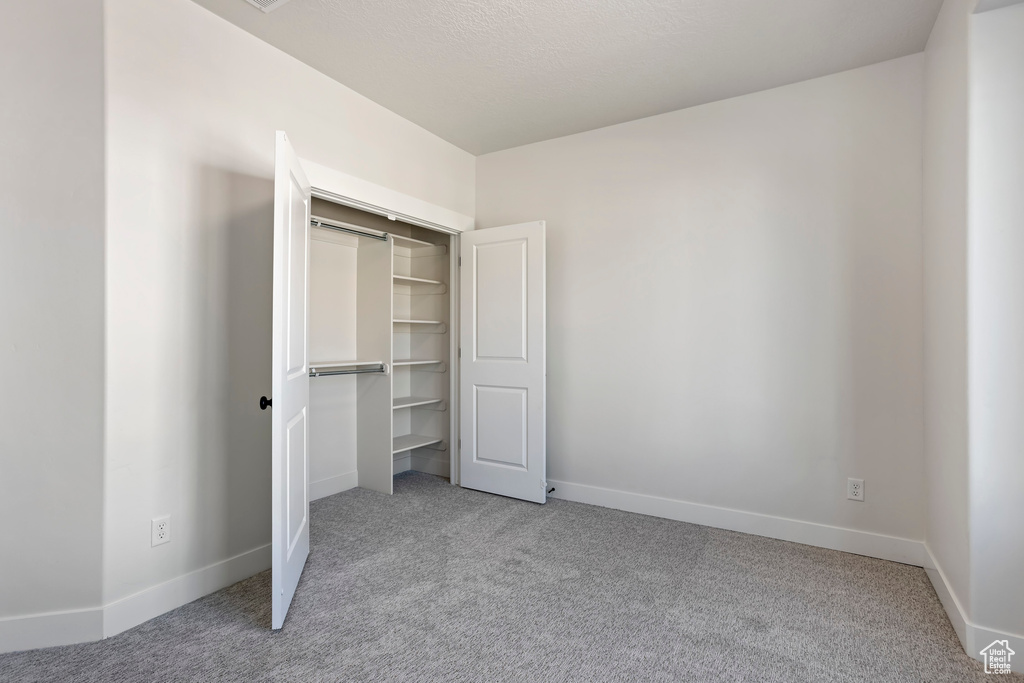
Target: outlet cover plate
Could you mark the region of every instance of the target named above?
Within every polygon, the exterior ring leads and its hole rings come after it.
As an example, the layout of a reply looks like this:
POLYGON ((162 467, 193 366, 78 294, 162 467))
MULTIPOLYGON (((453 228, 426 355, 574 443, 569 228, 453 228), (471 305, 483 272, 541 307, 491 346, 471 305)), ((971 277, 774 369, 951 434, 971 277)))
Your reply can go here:
POLYGON ((848 480, 847 499, 862 502, 864 501, 864 479, 859 479, 849 478, 848 480))
POLYGON ((169 542, 171 538, 170 515, 152 519, 151 528, 151 546, 157 546, 169 542))

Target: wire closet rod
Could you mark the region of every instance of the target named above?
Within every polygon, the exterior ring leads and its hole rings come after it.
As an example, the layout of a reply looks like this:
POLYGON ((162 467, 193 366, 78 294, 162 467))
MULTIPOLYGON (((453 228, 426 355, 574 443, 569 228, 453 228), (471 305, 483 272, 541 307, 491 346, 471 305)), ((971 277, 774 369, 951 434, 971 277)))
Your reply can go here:
POLYGON ((326 223, 321 219, 312 216, 310 222, 311 226, 333 230, 384 241, 388 241, 388 233, 375 233, 363 231, 351 226, 326 223))
POLYGON ((309 377, 314 377, 340 375, 363 374, 372 373, 380 373, 387 374, 388 369, 386 364, 382 363, 377 367, 361 369, 331 370, 319 370, 316 368, 310 368, 309 373, 309 377))

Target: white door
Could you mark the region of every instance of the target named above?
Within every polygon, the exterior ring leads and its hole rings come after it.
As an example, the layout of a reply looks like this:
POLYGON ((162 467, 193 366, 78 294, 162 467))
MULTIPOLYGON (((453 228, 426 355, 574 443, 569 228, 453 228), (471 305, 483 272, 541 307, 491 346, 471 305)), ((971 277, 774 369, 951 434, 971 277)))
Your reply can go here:
POLYGON ((460 235, 461 359, 460 384, 461 428, 460 484, 466 487, 540 503, 546 502, 546 393, 545 226, 543 221, 467 232, 460 235))
POLYGON ((278 130, 276 142, 274 229, 272 404, 272 629, 282 627, 309 551, 308 444, 309 384, 307 355, 308 313, 308 283, 311 186, 285 133, 278 130))

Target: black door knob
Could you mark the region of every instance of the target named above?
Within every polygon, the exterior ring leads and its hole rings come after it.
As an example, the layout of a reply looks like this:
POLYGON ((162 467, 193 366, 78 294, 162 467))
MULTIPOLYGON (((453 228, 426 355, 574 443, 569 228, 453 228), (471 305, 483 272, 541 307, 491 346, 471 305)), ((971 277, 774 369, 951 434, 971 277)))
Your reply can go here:
POLYGON ((272 406, 272 400, 267 398, 266 396, 262 396, 260 400, 260 406, 261 410, 266 410, 267 408, 272 406))

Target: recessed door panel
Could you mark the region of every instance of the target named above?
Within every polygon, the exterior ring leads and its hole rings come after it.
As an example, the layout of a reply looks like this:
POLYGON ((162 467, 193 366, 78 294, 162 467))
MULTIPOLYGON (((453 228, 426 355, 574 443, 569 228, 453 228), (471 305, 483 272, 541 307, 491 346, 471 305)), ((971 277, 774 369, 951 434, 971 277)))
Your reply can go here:
POLYGON ((523 469, 527 468, 528 443, 527 388, 479 386, 474 388, 476 422, 474 429, 476 440, 474 456, 476 460, 523 469))
POLYGON ((309 242, 307 238, 309 221, 305 217, 309 215, 309 202, 306 198, 301 182, 293 173, 289 172, 288 199, 289 211, 287 247, 288 247, 287 270, 288 304, 287 308, 288 354, 288 377, 293 378, 298 374, 306 372, 306 331, 308 327, 305 319, 307 310, 306 299, 307 286, 306 282, 309 242))
POLYGON ((527 242, 524 238, 494 243, 475 245, 473 251, 474 262, 476 307, 475 356, 481 359, 527 362, 526 336, 527 326, 527 242))
POLYGON ((288 460, 287 502, 288 519, 287 523, 288 535, 287 544, 289 559, 293 554, 297 543, 307 523, 308 507, 306 503, 307 493, 306 462, 307 456, 306 411, 302 410, 287 426, 288 460))

